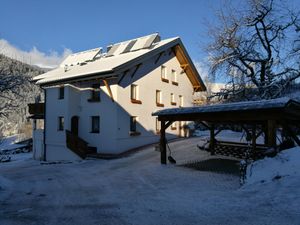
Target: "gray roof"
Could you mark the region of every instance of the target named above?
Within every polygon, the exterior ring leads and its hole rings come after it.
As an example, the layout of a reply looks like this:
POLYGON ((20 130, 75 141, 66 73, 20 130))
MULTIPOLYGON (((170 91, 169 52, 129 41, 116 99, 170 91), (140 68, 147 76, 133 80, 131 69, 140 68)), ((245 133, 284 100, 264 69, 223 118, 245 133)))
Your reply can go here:
MULTIPOLYGON (((33 79, 37 84, 44 85, 59 83, 65 83, 74 80, 89 78, 95 76, 99 77, 108 76, 116 77, 129 68, 142 62, 145 60, 158 54, 162 51, 164 51, 177 45, 183 45, 179 37, 172 38, 161 40, 157 33, 146 36, 114 44, 110 46, 107 53, 102 53, 102 48, 98 48, 77 53, 71 55, 64 60, 59 67, 48 72, 35 77, 33 79)), ((198 77, 199 82, 204 85, 196 69, 194 67, 195 73, 198 77)), ((190 64, 194 64, 193 63, 190 59, 190 64)))
POLYGON ((292 103, 292 104, 296 104, 300 106, 300 102, 299 99, 293 99, 285 97, 281 98, 279 98, 270 100, 248 101, 239 102, 233 103, 220 104, 200 106, 194 107, 172 108, 168 109, 160 110, 151 114, 154 116, 163 116, 174 115, 193 114, 202 113, 223 112, 227 112, 242 111, 253 110, 270 109, 283 108, 287 106, 292 103))

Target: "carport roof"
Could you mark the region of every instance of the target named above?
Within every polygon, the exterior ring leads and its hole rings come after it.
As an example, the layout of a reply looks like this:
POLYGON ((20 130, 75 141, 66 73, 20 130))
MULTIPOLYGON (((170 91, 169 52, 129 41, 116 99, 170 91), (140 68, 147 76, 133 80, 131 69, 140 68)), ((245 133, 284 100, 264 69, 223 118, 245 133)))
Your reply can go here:
POLYGON ((300 120, 300 104, 299 99, 293 99, 284 97, 284 98, 273 99, 271 100, 248 101, 233 103, 211 105, 192 107, 166 109, 158 111, 152 114, 153 116, 157 116, 160 121, 164 120, 183 121, 193 120, 212 121, 218 121, 222 122, 231 121, 259 121, 272 119, 289 120, 300 120))

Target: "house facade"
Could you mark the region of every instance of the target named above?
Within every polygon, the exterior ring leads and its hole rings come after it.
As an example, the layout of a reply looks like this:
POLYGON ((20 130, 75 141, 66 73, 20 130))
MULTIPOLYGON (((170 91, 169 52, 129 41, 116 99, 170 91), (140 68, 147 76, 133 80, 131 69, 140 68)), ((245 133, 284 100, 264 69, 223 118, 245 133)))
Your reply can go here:
MULTIPOLYGON (((158 33, 147 36, 115 44, 108 47, 107 52, 103 53, 100 48, 74 54, 69 56, 58 68, 33 78, 45 91, 44 118, 44 130, 35 132, 44 132, 43 149, 36 149, 44 160, 76 160, 85 156, 90 150, 100 154, 108 154, 115 155, 148 144, 157 142, 159 138, 160 123, 150 115, 155 111, 166 108, 183 107, 192 106, 194 92, 205 91, 205 86, 179 38, 160 40, 158 33)), ((167 138, 173 138, 184 135, 183 124, 178 122, 173 124, 167 131, 167 138)))

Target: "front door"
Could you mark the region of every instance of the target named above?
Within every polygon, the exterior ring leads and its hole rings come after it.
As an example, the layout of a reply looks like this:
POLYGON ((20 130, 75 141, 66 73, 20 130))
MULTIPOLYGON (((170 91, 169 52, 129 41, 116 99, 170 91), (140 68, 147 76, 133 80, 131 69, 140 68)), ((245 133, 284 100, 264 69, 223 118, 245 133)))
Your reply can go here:
POLYGON ((71 119, 71 133, 74 134, 78 136, 78 125, 79 117, 77 116, 73 116, 71 119))

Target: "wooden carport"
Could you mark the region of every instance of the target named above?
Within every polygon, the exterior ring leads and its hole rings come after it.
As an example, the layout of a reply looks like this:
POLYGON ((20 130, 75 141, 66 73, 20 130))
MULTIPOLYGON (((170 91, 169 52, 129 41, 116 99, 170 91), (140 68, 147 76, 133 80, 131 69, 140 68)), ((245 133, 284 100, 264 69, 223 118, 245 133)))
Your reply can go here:
POLYGON ((256 134, 257 127, 261 127, 261 132, 265 133, 265 138, 264 145, 269 148, 276 148, 276 131, 279 127, 283 128, 294 141, 300 146, 300 142, 292 127, 295 126, 299 127, 300 121, 300 102, 289 98, 279 98, 279 99, 255 101, 248 101, 244 102, 210 105, 196 107, 176 108, 160 110, 152 114, 153 116, 157 116, 159 121, 161 121, 160 140, 161 161, 162 165, 167 163, 167 153, 166 149, 167 145, 166 136, 166 130, 174 121, 197 121, 201 123, 210 130, 210 141, 209 146, 212 152, 214 151, 215 137, 215 124, 237 124, 243 127, 247 125, 252 135, 251 146, 255 151, 256 147, 257 132, 256 134))

